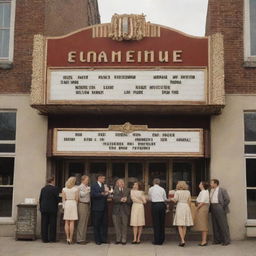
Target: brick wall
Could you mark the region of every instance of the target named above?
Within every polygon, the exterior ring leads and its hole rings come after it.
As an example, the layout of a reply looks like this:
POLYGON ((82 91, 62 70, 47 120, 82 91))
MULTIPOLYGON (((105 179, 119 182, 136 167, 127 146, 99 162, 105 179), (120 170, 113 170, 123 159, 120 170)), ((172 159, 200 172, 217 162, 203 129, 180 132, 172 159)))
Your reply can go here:
MULTIPOLYGON (((35 34, 56 35, 60 35, 65 34, 83 27, 88 26, 89 17, 88 16, 88 12, 92 13, 94 12, 89 10, 88 0, 75 0, 76 4, 70 0, 16 0, 15 32, 14 35, 14 57, 13 66, 8 69, 0 69, 0 94, 17 93, 29 93, 31 84, 32 64, 33 38, 35 34)), ((95 17, 99 17, 99 13, 95 13, 95 17)))
POLYGON ((244 51, 243 38, 244 0, 209 0, 207 17, 206 30, 206 36, 217 32, 221 32, 224 36, 225 79, 225 87, 226 93, 235 94, 251 94, 256 93, 256 68, 252 68, 244 67, 244 51))
POLYGON ((74 1, 68 0, 46 0, 45 17, 45 34, 49 36, 57 36, 64 35, 68 33, 89 25, 88 20, 88 8, 89 10, 88 0, 76 0, 74 5, 74 1))
POLYGON ((43 33, 44 29, 44 11, 45 5, 44 1, 40 0, 16 0, 15 32, 14 35, 14 57, 13 68, 5 70, 0 70, 0 93, 24 93, 29 92, 31 81, 32 52, 32 48, 33 36, 38 33, 43 33))

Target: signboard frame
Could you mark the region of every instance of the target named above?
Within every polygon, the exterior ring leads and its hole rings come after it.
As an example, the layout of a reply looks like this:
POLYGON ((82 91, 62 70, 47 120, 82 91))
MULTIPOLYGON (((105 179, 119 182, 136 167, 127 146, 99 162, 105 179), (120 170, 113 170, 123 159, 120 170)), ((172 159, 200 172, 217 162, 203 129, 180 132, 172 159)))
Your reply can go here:
POLYGON ((207 105, 209 101, 209 73, 207 67, 171 67, 173 66, 165 67, 146 67, 139 66, 130 67, 126 66, 117 67, 109 66, 104 68, 94 67, 69 67, 71 68, 65 67, 66 68, 60 67, 47 67, 47 73, 46 100, 46 104, 59 104, 66 105, 64 104, 81 105, 140 105, 207 105), (130 100, 51 100, 50 97, 51 75, 51 71, 61 71, 61 70, 65 71, 74 70, 85 70, 89 71, 98 70, 96 71, 105 70, 113 71, 120 70, 125 70, 146 71, 150 71, 148 70, 157 71, 165 70, 169 71, 173 71, 177 70, 182 71, 204 71, 204 101, 194 101, 180 100, 176 101, 172 100, 168 101, 164 100, 165 101, 157 100, 142 100, 138 100, 134 101, 130 100))
MULTIPOLYGON (((113 131, 109 128, 54 128, 53 133, 53 141, 52 150, 53 156, 75 156, 98 157, 205 157, 204 150, 204 134, 203 129, 199 128, 192 128, 188 129, 178 128, 149 128, 142 130, 138 131, 167 132, 176 132, 174 131, 180 132, 184 131, 185 132, 199 132, 199 136, 200 140, 199 145, 200 147, 199 152, 172 152, 168 153, 164 152, 115 152, 92 152, 88 151, 84 152, 79 151, 73 152, 75 151, 57 151, 57 135, 58 131, 88 131, 100 132, 113 131)), ((119 132, 124 132, 120 129, 119 132)), ((135 133, 138 130, 134 130, 135 133)), ((119 131, 118 130, 114 130, 115 131, 119 131)))

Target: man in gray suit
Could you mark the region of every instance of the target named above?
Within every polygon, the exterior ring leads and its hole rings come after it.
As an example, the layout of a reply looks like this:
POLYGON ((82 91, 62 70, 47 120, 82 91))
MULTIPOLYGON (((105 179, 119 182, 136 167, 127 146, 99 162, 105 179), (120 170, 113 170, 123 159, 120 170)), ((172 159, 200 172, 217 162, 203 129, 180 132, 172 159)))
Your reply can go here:
POLYGON ((230 202, 230 200, 229 196, 227 192, 224 188, 219 187, 219 180, 215 179, 212 179, 210 185, 211 185, 210 198, 210 209, 212 218, 213 234, 213 244, 221 244, 225 246, 226 245, 230 244, 230 235, 228 223, 227 218, 227 213, 229 212, 229 208, 228 206, 230 202))
POLYGON ((123 243, 121 244, 125 245, 127 241, 127 229, 130 212, 130 205, 131 201, 130 196, 130 191, 127 187, 126 189, 125 186, 124 182, 122 179, 118 179, 113 193, 113 210, 112 215, 113 223, 115 228, 116 236, 116 244, 123 243))

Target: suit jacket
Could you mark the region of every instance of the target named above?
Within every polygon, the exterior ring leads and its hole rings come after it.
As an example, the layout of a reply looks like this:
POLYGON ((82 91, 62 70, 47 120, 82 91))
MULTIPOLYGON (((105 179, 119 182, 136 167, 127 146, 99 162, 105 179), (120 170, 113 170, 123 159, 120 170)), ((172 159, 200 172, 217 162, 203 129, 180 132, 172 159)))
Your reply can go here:
POLYGON ((95 211, 105 211, 107 208, 107 196, 100 194, 105 191, 104 185, 103 183, 101 188, 98 183, 99 182, 97 182, 93 184, 91 188, 92 210, 95 211))
POLYGON ((59 190, 56 186, 50 185, 49 184, 47 185, 41 189, 40 197, 39 199, 40 209, 41 213, 57 213, 58 209, 58 204, 60 200, 59 195, 59 190))
POLYGON ((115 188, 113 194, 113 210, 112 214, 115 215, 121 215, 125 214, 126 215, 130 215, 130 206, 131 202, 130 193, 130 189, 126 188, 123 189, 123 192, 118 189, 120 188, 116 187, 115 188), (122 202, 120 201, 122 197, 127 197, 127 202, 122 202))
POLYGON ((226 190, 226 189, 219 187, 218 199, 220 204, 221 204, 226 213, 230 212, 229 211, 229 207, 228 206, 230 202, 230 198, 226 190))

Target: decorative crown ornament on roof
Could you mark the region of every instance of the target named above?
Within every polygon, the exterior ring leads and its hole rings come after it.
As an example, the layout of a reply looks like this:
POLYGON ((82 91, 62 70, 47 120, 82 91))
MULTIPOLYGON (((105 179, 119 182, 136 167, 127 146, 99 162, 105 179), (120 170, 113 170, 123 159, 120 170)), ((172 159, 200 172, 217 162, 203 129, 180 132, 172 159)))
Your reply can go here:
POLYGON ((144 13, 140 15, 132 14, 124 14, 120 15, 118 14, 114 14, 110 23, 99 24, 92 26, 92 38, 110 38, 114 40, 120 41, 127 40, 141 40, 146 37, 160 37, 161 31, 159 25, 150 23, 151 22, 146 22, 144 13))
POLYGON ((145 19, 145 15, 141 14, 141 15, 130 14, 130 15, 126 14, 120 15, 116 14, 112 16, 111 25, 111 30, 108 36, 114 40, 120 41, 127 40, 139 40, 143 39, 146 35, 147 24, 145 19))

